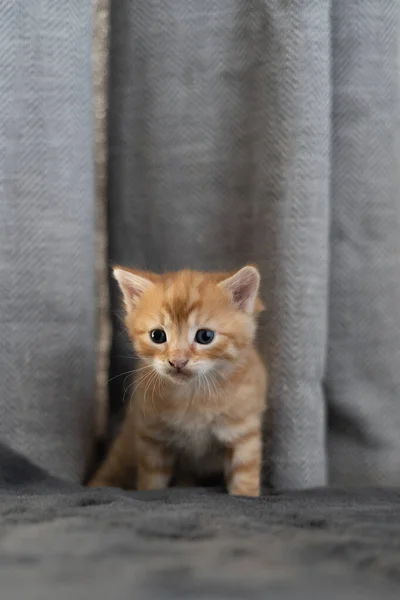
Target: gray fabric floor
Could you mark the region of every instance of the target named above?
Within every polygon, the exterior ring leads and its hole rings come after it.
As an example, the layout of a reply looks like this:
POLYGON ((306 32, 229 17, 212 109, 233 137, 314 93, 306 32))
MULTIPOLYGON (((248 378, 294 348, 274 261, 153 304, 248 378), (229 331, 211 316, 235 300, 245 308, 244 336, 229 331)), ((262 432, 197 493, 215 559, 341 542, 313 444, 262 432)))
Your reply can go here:
POLYGON ((319 490, 284 494, 268 494, 259 499, 233 499, 215 490, 171 490, 155 493, 126 493, 115 490, 90 490, 62 482, 50 477, 8 449, 0 446, 0 587, 2 600, 107 599, 124 600, 130 598, 203 599, 263 598, 293 600, 309 599, 312 591, 317 598, 344 600, 398 598, 400 589, 400 490, 368 490, 347 492, 319 490))

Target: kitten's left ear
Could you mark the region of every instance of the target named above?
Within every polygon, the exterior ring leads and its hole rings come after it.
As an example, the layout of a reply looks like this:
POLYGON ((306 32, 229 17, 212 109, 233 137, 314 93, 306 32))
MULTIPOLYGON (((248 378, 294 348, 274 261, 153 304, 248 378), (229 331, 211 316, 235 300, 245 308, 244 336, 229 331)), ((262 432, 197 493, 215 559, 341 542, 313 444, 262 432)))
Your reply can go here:
POLYGON ((126 309, 129 312, 136 304, 142 295, 153 283, 154 275, 120 267, 113 267, 113 274, 118 283, 123 295, 126 309))
POLYGON ((252 266, 245 266, 233 275, 218 284, 221 288, 225 289, 231 296, 233 303, 241 310, 248 313, 258 312, 263 309, 262 303, 258 298, 258 293, 260 282, 260 276, 258 270, 252 266))

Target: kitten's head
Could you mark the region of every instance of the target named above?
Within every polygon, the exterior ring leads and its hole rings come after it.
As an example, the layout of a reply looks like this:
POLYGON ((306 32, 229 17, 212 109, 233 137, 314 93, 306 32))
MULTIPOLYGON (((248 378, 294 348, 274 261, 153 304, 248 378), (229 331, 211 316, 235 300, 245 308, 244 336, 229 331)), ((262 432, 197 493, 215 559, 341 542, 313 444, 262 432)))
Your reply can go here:
POLYGON ((159 375, 179 384, 210 376, 227 375, 242 359, 253 342, 256 326, 256 315, 263 307, 258 295, 260 278, 258 270, 252 266, 246 266, 234 273, 205 273, 186 270, 160 275, 119 267, 114 268, 114 275, 122 291, 126 312, 126 325, 137 355, 151 365, 159 375))

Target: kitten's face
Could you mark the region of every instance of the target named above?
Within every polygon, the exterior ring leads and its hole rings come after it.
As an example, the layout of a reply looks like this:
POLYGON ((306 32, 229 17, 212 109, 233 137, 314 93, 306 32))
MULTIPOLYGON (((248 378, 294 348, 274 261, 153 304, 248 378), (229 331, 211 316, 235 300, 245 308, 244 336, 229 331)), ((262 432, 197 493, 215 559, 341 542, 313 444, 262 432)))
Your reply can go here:
POLYGON ((114 273, 124 294, 127 328, 137 354, 161 376, 177 384, 212 381, 217 377, 227 375, 237 364, 253 340, 255 329, 255 313, 262 307, 257 298, 259 276, 255 267, 246 267, 233 275, 184 271, 163 275, 148 274, 117 268, 114 273))

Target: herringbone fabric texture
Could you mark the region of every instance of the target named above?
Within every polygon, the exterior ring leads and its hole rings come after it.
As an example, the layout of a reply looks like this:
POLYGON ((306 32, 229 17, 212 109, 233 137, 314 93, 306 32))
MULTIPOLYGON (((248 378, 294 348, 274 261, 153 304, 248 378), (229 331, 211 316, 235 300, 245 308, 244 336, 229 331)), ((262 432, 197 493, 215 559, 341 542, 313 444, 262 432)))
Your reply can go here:
POLYGON ((400 4, 395 0, 381 0, 357 1, 337 0, 333 3, 332 21, 333 75, 332 206, 332 252, 329 349, 326 381, 330 428, 329 445, 331 481, 340 484, 400 484, 400 167, 399 126, 400 114, 399 91, 400 66, 398 52, 400 37, 400 4))
MULTIPOLYGON (((111 5, 110 111, 109 116, 109 244, 110 260, 158 270, 183 268, 218 269, 237 267, 248 261, 257 261, 263 276, 263 293, 267 306, 259 338, 261 348, 270 366, 272 385, 270 396, 272 435, 267 454, 273 483, 278 486, 307 487, 326 483, 324 402, 321 389, 326 342, 328 262, 330 111, 330 4, 327 0, 294 2, 234 0, 165 0, 122 0, 111 5)), ((131 368, 127 345, 119 326, 119 299, 113 286, 114 339, 111 354, 111 378, 131 368)), ((123 377, 112 380, 111 395, 115 411, 121 405, 123 377)))
POLYGON ((56 1, 18 0, 0 4, 0 307, 0 369, 1 397, 0 439, 55 474, 77 481, 82 475, 91 439, 94 399, 94 246, 90 53, 91 33, 90 3, 73 0, 56 1))

